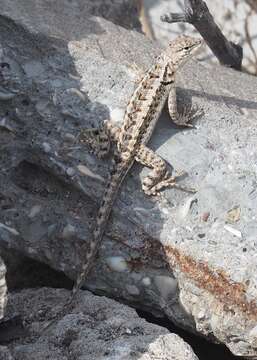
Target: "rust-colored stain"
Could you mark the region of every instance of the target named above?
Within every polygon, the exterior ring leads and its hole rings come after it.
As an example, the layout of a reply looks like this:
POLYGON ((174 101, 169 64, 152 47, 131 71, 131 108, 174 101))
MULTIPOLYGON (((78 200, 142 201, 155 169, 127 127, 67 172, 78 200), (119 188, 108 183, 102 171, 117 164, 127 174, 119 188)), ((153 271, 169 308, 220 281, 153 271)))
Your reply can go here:
POLYGON ((195 261, 192 257, 179 252, 179 250, 174 248, 171 246, 165 246, 164 249, 168 260, 171 264, 171 266, 178 266, 180 270, 196 283, 199 287, 208 291, 225 306, 224 310, 231 311, 240 310, 245 315, 251 318, 257 318, 257 304, 252 300, 248 301, 245 294, 246 290, 246 285, 238 282, 233 282, 225 272, 221 270, 211 270, 207 263, 195 261))

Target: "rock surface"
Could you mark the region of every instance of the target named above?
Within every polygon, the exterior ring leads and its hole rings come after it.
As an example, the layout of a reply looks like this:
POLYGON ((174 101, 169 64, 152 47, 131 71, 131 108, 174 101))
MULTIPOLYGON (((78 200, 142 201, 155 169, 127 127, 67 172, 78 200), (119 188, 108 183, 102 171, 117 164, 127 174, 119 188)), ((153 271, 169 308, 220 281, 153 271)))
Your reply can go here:
POLYGON ((9 350, 6 346, 0 346, 0 360, 14 360, 9 350))
MULTIPOLYGON (((60 320, 43 331, 53 316, 60 311, 71 294, 66 290, 56 290, 48 288, 41 288, 33 290, 25 290, 11 295, 7 310, 11 312, 16 311, 20 313, 30 332, 30 336, 11 342, 4 350, 7 355, 9 351, 10 359, 36 360, 63 360, 67 359, 99 360, 103 359, 108 360, 132 359, 153 360, 157 359, 162 360, 168 359, 177 360, 194 360, 198 359, 188 344, 176 335, 170 333, 165 329, 156 325, 150 324, 139 318, 135 310, 104 297, 98 297, 84 291, 80 291, 72 311, 63 316, 60 320)), ((0 359, 9 359, 4 357, 0 355, 0 359)))
POLYGON ((100 16, 128 29, 136 29, 141 31, 141 25, 138 16, 138 0, 90 0, 65 0, 52 2, 48 1, 35 0, 21 0, 14 3, 12 0, 5 0, 1 2, 1 14, 8 16, 11 12, 13 20, 20 21, 22 19, 31 32, 35 34, 46 34, 50 36, 63 37, 66 35, 68 40, 72 38, 78 39, 82 33, 76 31, 82 29, 85 31, 90 29, 90 27, 97 29, 93 16, 100 16), (71 19, 76 21, 70 21, 71 19))
POLYGON ((6 270, 5 265, 3 261, 0 256, 0 321, 4 316, 4 312, 6 304, 7 298, 7 287, 5 278, 6 270))
MULTIPOLYGON (((181 182, 198 190, 194 195, 172 189, 164 192, 162 200, 147 198, 141 190, 140 180, 148 171, 136 165, 125 181, 115 207, 94 268, 85 285, 96 292, 115 297, 154 313, 167 316, 181 326, 227 345, 235 355, 257 356, 257 279, 256 275, 257 193, 256 187, 257 103, 256 95, 257 79, 241 73, 193 61, 185 66, 178 79, 178 93, 181 105, 193 103, 203 109, 204 115, 196 121, 192 130, 177 129, 164 112, 149 146, 178 170, 184 170, 189 173, 181 182)), ((33 7, 27 7, 25 12, 16 10, 21 0, 2 0, 0 27, 1 84, 0 93, 0 167, 0 246, 48 264, 74 278, 83 261, 83 250, 89 243, 97 207, 100 202, 110 162, 96 160, 85 145, 75 142, 81 128, 93 127, 110 117, 119 122, 139 76, 139 69, 145 70, 154 60, 160 49, 139 33, 127 30, 101 18, 90 17, 82 20, 79 8, 74 7, 67 18, 65 5, 60 9, 53 6, 50 13, 42 4, 40 15, 35 22, 33 7)), ((37 7, 45 2, 37 0, 37 7)))

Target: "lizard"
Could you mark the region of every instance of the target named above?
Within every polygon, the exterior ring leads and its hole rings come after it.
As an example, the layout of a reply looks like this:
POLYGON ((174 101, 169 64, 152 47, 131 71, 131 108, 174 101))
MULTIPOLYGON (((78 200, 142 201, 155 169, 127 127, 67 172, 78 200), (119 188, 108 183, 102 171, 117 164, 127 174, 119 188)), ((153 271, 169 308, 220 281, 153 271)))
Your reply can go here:
POLYGON ((86 130, 87 141, 95 151, 100 159, 109 153, 111 141, 116 143, 116 150, 114 154, 111 174, 104 193, 103 199, 98 211, 93 236, 86 254, 81 274, 79 275, 73 288, 71 299, 75 296, 89 272, 100 245, 116 198, 123 181, 135 161, 148 167, 152 170, 142 183, 142 189, 146 195, 157 195, 161 189, 168 187, 184 188, 176 183, 176 178, 169 173, 165 161, 146 146, 151 136, 165 104, 168 98, 168 108, 170 116, 174 123, 180 126, 190 126, 189 120, 195 111, 191 108, 187 108, 182 113, 178 113, 176 95, 175 78, 176 72, 199 50, 203 40, 183 35, 173 40, 157 59, 156 63, 148 70, 135 90, 126 108, 121 128, 115 126, 109 121, 105 121, 102 127, 98 129, 86 130), (90 132, 94 139, 90 139, 90 132), (96 143, 94 137, 99 138, 96 143))
MULTIPOLYGON (((99 158, 104 158, 110 151, 111 143, 117 144, 112 161, 112 167, 101 204, 98 210, 93 236, 87 249, 81 273, 78 275, 72 290, 70 298, 64 307, 71 305, 74 298, 81 287, 84 280, 88 274, 99 249, 114 203, 124 179, 134 163, 137 162, 152 169, 142 183, 142 189, 146 195, 157 195, 162 188, 173 187, 184 190, 189 190, 175 183, 178 176, 172 176, 167 169, 165 161, 150 149, 146 145, 151 136, 165 104, 168 99, 169 113, 174 123, 181 126, 190 126, 189 122, 194 112, 192 108, 187 108, 182 113, 178 113, 177 106, 175 82, 175 76, 177 72, 198 50, 202 44, 202 40, 184 35, 176 38, 168 46, 158 57, 156 62, 145 74, 139 83, 127 105, 121 128, 114 126, 111 122, 106 120, 100 128, 86 129, 82 130, 79 136, 81 142, 87 142, 99 158)), ((47 328, 53 323, 51 321, 47 328)))

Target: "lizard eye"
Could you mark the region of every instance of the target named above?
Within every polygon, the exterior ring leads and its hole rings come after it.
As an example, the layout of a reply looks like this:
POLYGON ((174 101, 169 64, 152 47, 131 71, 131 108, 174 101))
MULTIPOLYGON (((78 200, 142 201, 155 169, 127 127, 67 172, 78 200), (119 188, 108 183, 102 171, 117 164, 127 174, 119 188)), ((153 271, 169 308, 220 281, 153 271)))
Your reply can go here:
POLYGON ((190 49, 188 45, 187 47, 183 48, 186 50, 189 50, 190 49))

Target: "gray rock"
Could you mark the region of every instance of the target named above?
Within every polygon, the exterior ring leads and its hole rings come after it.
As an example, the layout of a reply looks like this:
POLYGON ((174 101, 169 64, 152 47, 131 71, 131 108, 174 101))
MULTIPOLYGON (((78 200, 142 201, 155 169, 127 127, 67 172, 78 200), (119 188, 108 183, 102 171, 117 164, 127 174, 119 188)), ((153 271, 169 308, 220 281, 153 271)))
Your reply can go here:
POLYGON ((188 344, 176 335, 161 327, 148 323, 144 320, 139 318, 135 310, 104 297, 99 297, 81 290, 75 302, 73 309, 56 322, 46 329, 52 317, 56 315, 71 295, 67 290, 56 290, 49 288, 41 288, 33 290, 26 290, 10 295, 10 301, 7 312, 14 309, 21 314, 30 331, 29 341, 24 338, 8 345, 14 358, 28 360, 42 360, 46 359, 53 360, 77 359, 94 360, 118 360, 122 359, 127 360, 138 359, 147 360, 164 359, 181 360, 194 360, 198 359, 188 344))
POLYGON ((13 357, 12 357, 10 352, 8 348, 5 346, 1 346, 0 344, 0 360, 13 360, 13 357))
MULTIPOLYGON (((78 31, 92 28, 93 31, 100 30, 94 20, 93 16, 100 16, 114 23, 129 29, 135 29, 141 32, 141 25, 138 16, 139 9, 137 0, 71 0, 56 1, 50 4, 39 0, 21 0, 15 3, 11 0, 5 0, 1 2, 1 14, 5 16, 11 15, 14 20, 20 22, 21 18, 32 33, 49 36, 52 36, 54 32, 57 37, 65 35, 66 39, 78 39, 85 33, 78 31), (71 19, 76 21, 71 21, 71 19)), ((36 73, 39 69, 37 64, 34 64, 33 68, 36 73)))
POLYGON ((0 256, 0 318, 1 320, 4 316, 4 312, 7 300, 7 288, 5 276, 6 272, 5 264, 0 256))
MULTIPOLYGON (((193 103, 204 110, 204 116, 195 121, 195 129, 185 130, 176 128, 164 112, 149 146, 170 163, 175 169, 188 171, 181 183, 198 189, 194 195, 172 189, 164 192, 162 200, 148 198, 142 193, 140 181, 147 171, 136 164, 124 183, 94 267, 85 285, 96 292, 109 295, 157 314, 164 315, 181 326, 227 345, 234 354, 245 356, 257 356, 256 321, 257 317, 256 240, 256 193, 257 132, 255 124, 257 117, 256 78, 224 68, 192 61, 183 70, 178 78, 178 92, 180 105, 193 103)), ((94 217, 102 195, 109 168, 109 162, 96 160, 85 145, 74 142, 82 128, 94 127, 108 117, 120 122, 139 75, 139 69, 145 70, 154 60, 160 49, 139 33, 126 30, 100 18, 81 18, 81 12, 75 7, 66 17, 66 6, 60 11, 53 5, 51 13, 42 11, 35 20, 33 7, 28 7, 23 11, 18 11, 20 0, 4 1, 1 9, 0 38, 4 63, 9 64, 9 79, 17 79, 6 83, 6 90, 16 91, 13 98, 1 101, 0 117, 5 119, 5 127, 0 128, 1 167, 0 180, 0 246, 17 250, 24 255, 45 263, 74 279, 83 261, 83 251, 90 241, 94 217)))

